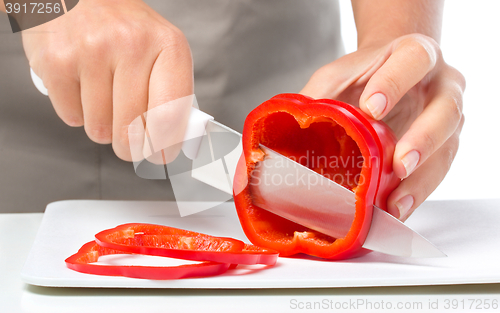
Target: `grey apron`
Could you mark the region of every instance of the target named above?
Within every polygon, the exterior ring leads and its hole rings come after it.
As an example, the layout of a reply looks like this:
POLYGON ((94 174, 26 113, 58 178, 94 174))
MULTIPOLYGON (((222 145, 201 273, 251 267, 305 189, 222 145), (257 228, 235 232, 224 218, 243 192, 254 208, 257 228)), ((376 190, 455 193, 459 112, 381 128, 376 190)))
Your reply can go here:
MULTIPOLYGON (((196 0, 171 1, 147 0, 150 6, 183 31, 191 45, 195 69, 195 92, 200 108, 234 129, 240 132, 246 115, 260 103, 279 93, 300 91, 315 70, 343 55, 338 13, 338 2, 331 0, 212 0, 208 1, 196 0)), ((0 212, 42 212, 48 203, 59 200, 75 199, 158 200, 174 200, 169 180, 145 180, 136 176, 132 164, 122 161, 115 156, 110 145, 98 145, 88 139, 83 128, 69 128, 57 117, 48 98, 40 94, 31 82, 28 63, 23 52, 20 34, 12 34, 8 20, 4 13, 0 13, 0 212)))

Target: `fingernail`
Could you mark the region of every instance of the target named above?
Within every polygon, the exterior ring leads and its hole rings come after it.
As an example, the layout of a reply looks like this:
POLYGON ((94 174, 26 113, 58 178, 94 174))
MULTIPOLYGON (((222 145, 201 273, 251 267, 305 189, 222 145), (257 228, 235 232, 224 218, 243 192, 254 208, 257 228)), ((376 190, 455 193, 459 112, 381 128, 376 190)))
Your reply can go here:
POLYGON ((414 199, 412 195, 406 195, 397 201, 395 204, 399 211, 399 216, 396 218, 400 219, 403 217, 405 217, 412 207, 414 203, 414 199))
POLYGON ((405 178, 409 176, 414 170, 418 163, 420 158, 420 154, 417 150, 413 150, 409 152, 401 159, 401 160, 405 168, 406 172, 405 178))
POLYGON ((385 109, 387 104, 387 99, 385 95, 381 93, 375 93, 366 101, 366 105, 372 116, 377 119, 379 118, 385 109))

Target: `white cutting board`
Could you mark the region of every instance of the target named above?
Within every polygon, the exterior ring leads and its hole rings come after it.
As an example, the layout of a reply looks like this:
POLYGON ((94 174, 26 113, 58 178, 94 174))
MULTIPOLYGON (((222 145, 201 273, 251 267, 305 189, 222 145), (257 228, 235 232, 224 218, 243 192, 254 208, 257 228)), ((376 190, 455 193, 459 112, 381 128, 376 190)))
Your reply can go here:
MULTIPOLYGON (((209 210, 180 218, 175 202, 166 202, 77 200, 56 202, 48 205, 31 251, 22 272, 22 278, 27 284, 58 287, 113 287, 136 288, 301 288, 418 285, 489 283, 500 283, 500 199, 494 200, 430 201, 421 206, 406 223, 441 249, 449 257, 436 259, 412 259, 372 253, 359 258, 342 261, 330 261, 301 258, 279 258, 277 264, 271 268, 260 266, 242 266, 217 277, 161 281, 101 276, 78 273, 66 268, 64 260, 75 252, 85 243, 92 240, 95 233, 124 223, 137 222, 162 224, 201 232, 213 235, 234 237, 248 242, 240 227, 233 203, 229 202, 209 210)), ((158 262, 156 257, 145 257, 138 262, 158 262)), ((124 260, 108 260, 108 262, 139 261, 125 257, 124 260)))

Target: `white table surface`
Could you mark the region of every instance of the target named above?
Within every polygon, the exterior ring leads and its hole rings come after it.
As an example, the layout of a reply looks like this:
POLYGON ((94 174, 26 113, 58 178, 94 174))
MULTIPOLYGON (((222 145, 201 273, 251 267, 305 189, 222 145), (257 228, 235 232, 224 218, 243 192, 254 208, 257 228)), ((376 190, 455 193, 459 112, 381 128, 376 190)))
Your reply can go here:
MULTIPOLYGON (((0 312, 171 312, 235 312, 276 312, 319 311, 352 312, 387 311, 388 306, 398 312, 411 312, 440 311, 461 312, 465 311, 496 312, 500 310, 485 309, 487 303, 500 302, 500 284, 396 287, 346 288, 303 289, 214 290, 144 289, 108 289, 35 287, 22 282, 20 273, 29 252, 42 218, 42 213, 32 214, 0 214, 0 312), (316 310, 306 310, 308 306, 316 306, 316 310), (438 310, 429 310, 436 305, 440 306, 438 310), (396 310, 396 306, 403 306, 403 310, 396 310)), ((500 200, 493 200, 500 204, 500 200)))

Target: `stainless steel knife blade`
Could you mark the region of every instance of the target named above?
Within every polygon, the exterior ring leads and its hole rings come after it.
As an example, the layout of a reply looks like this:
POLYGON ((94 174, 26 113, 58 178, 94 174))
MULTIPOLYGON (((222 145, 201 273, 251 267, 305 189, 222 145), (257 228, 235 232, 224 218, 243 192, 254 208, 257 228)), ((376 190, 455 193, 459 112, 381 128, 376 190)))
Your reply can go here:
MULTIPOLYGON (((261 149, 265 152, 266 156, 253 173, 250 182, 254 204, 269 211, 292 221, 336 238, 341 238, 345 236, 350 228, 355 215, 355 196, 353 192, 304 166, 266 147, 261 145, 261 149)), ((392 255, 410 257, 440 257, 447 256, 426 239, 408 227, 388 213, 374 206, 371 228, 363 246, 368 249, 392 255)))
POLYGON ((405 225, 393 216, 375 206, 374 207, 371 228, 365 241, 363 247, 370 250, 377 251, 387 254, 406 257, 446 257, 446 255, 425 238, 405 225))

